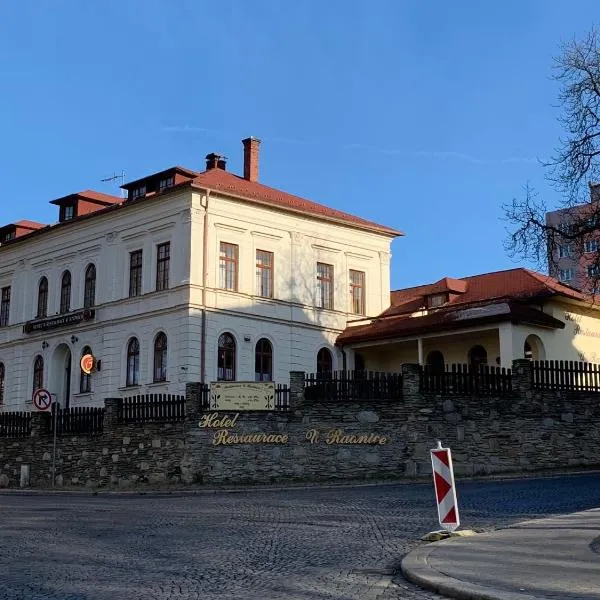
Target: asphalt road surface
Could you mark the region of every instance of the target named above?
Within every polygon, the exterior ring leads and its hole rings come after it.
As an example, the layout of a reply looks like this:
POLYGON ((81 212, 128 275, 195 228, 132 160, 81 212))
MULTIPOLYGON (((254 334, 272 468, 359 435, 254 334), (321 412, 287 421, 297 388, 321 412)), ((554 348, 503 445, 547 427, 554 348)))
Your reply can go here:
MULTIPOLYGON (((154 494, 52 494, 7 492, 0 494, 0 599, 123 600, 203 599, 208 600, 350 600, 431 599, 439 597, 405 582, 398 570, 402 556, 417 544, 419 536, 438 527, 431 483, 370 486, 250 491, 154 494)), ((600 507, 600 473, 575 476, 519 480, 457 482, 462 527, 492 529, 525 519, 600 507)))

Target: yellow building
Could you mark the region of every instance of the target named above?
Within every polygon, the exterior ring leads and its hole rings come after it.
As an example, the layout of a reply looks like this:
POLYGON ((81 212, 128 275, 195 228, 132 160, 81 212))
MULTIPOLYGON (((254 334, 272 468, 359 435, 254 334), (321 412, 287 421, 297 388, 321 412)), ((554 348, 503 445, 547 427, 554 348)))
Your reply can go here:
POLYGON ((461 363, 473 365, 484 364, 510 367, 514 358, 600 362, 600 304, 579 291, 552 278, 524 268, 518 268, 459 279, 445 278, 435 283, 393 291, 391 295, 391 306, 374 319, 350 322, 344 332, 337 338, 337 343, 355 369, 392 372, 399 371, 403 363, 418 363, 438 366, 461 363))

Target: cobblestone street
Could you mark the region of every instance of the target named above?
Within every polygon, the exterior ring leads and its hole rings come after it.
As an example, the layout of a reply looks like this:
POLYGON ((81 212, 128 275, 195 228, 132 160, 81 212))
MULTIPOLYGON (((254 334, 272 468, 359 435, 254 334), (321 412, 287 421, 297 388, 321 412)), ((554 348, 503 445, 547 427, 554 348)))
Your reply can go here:
MULTIPOLYGON (((0 599, 18 600, 56 599, 65 600, 178 599, 251 600, 349 600, 430 599, 439 597, 406 583, 396 571, 403 556, 425 532, 438 528, 431 484, 420 484, 253 491, 156 494, 80 494, 0 493, 0 599)), ((526 480, 457 482, 463 528, 504 526, 515 521, 600 506, 600 474, 526 480)))

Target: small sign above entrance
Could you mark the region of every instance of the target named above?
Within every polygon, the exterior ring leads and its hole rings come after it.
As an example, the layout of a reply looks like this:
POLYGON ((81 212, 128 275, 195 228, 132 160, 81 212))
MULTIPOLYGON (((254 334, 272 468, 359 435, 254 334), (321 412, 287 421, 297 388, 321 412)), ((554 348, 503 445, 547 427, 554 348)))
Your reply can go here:
POLYGON ((275 395, 275 384, 272 382, 212 382, 210 389, 210 410, 235 412, 244 411, 270 411, 274 410, 275 395))
POLYGON ((33 404, 38 410, 42 411, 46 411, 50 409, 52 403, 52 399, 50 394, 47 390, 40 388, 35 391, 32 398, 33 404))
POLYGON ((94 356, 91 354, 86 354, 82 356, 80 361, 80 365, 82 372, 89 376, 93 370, 96 362, 94 356))

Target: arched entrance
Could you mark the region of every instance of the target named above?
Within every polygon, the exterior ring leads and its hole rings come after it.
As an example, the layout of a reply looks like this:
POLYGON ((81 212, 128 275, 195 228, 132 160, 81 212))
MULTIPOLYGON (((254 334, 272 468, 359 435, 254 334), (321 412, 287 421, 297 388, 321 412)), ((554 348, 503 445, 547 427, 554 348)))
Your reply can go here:
POLYGON ((67 344, 60 344, 53 352, 48 375, 49 387, 49 392, 56 395, 56 400, 60 405, 61 408, 69 408, 70 404, 71 388, 72 360, 71 352, 67 344))
POLYGON ((524 358, 531 360, 545 360, 545 351, 543 343, 537 335, 531 334, 526 339, 524 343, 524 358))

